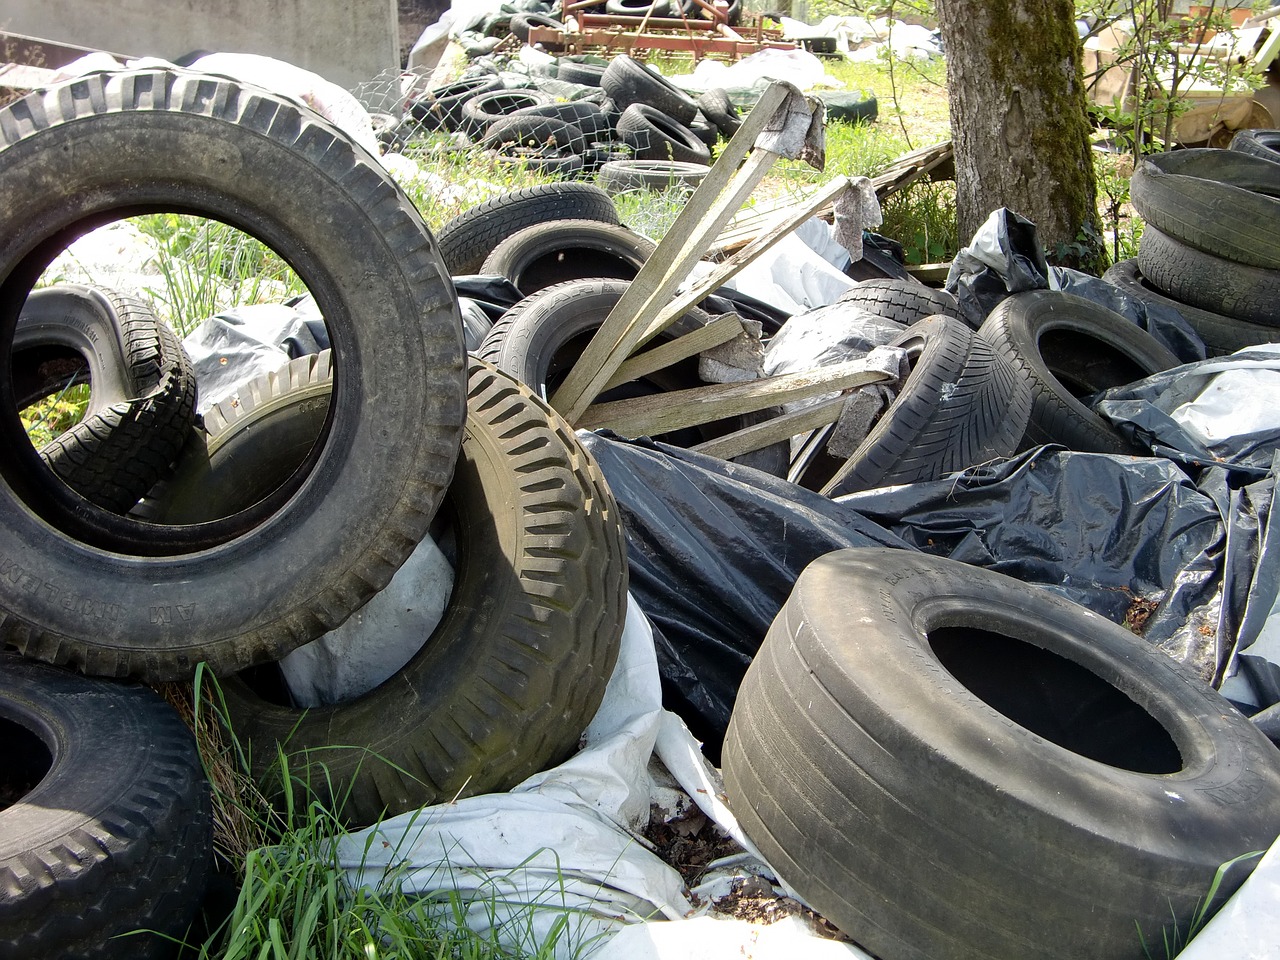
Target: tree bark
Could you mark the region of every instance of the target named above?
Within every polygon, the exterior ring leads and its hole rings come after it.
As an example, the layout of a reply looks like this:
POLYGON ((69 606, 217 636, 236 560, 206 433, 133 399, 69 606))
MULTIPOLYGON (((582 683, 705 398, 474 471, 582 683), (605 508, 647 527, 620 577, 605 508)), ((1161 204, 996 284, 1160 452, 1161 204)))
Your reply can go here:
POLYGON ((959 237, 969 238, 995 208, 1006 207, 1034 222, 1049 261, 1096 270, 1106 264, 1096 208, 1097 187, 1089 140, 1090 125, 1072 0, 937 0, 937 11, 946 52, 950 115, 955 152, 959 237))

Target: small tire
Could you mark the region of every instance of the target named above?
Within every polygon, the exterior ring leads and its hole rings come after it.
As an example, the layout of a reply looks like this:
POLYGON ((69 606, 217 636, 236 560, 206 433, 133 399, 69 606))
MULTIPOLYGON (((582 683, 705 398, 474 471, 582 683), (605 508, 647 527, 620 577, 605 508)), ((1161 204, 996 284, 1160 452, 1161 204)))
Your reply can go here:
POLYGON ((586 147, 586 137, 578 126, 555 118, 536 114, 512 114, 489 124, 481 141, 481 145, 490 149, 504 150, 509 147, 529 148, 550 153, 577 155, 586 147))
MULTIPOLYGON (((456 295, 422 216, 380 163, 314 112, 274 93, 202 73, 138 70, 90 74, 20 99, 0 110, 0 300, 17 305, 61 247, 105 222, 146 209, 179 211, 216 219, 258 237, 290 263, 318 302, 341 373, 325 437, 297 479, 252 509, 206 525, 161 527, 96 508, 50 477, 12 410, 0 411, 0 511, 10 583, 26 585, 0 593, 0 639, 33 658, 74 666, 96 675, 187 680, 200 660, 224 674, 280 656, 347 618, 385 584, 424 534, 448 486, 465 422, 464 348, 456 295)), ((17 310, 0 319, 0 368, 10 370, 17 310)))
POLYGON ((494 123, 524 108, 546 105, 553 102, 551 95, 533 88, 517 89, 501 88, 478 94, 468 99, 463 105, 461 111, 461 128, 472 137, 479 137, 494 123))
MULTIPOLYGON (((1031 412, 1031 392, 1009 363, 963 323, 945 316, 932 316, 909 327, 888 345, 906 349, 911 358, 911 371, 893 401, 856 450, 821 487, 822 494, 832 497, 878 487, 939 479, 949 473, 1015 453, 1031 412)), ((814 482, 806 475, 805 486, 814 482)))
POLYGON ((713 88, 702 93, 697 99, 696 103, 701 113, 710 122, 716 126, 722 136, 729 139, 736 133, 742 122, 736 107, 725 90, 721 88, 713 88))
POLYGON ((90 389, 89 402, 80 421, 40 449, 40 456, 56 475, 86 500, 113 512, 126 512, 167 473, 194 426, 197 387, 190 361, 177 338, 143 301, 107 290, 61 285, 32 292, 22 309, 14 336, 13 379, 18 408, 49 395, 55 384, 48 379, 71 364, 82 370, 90 389))
POLYGON ((693 190, 706 176, 710 169, 709 164, 664 160, 623 159, 604 162, 597 172, 597 181, 611 196, 631 190, 665 191, 674 188, 693 190))
POLYGON ((541 14, 533 13, 515 13, 511 18, 509 31, 524 43, 529 43, 531 27, 544 27, 564 31, 564 24, 555 18, 541 14))
POLYGON ((600 88, 604 72, 607 66, 607 62, 596 62, 592 60, 577 60, 571 57, 560 57, 557 61, 557 78, 563 81, 600 88))
POLYGON ((1136 258, 1118 262, 1107 270, 1102 278, 1140 301, 1174 310, 1187 321, 1204 343, 1210 357, 1230 354, 1243 347, 1267 343, 1280 342, 1280 326, 1256 324, 1208 311, 1171 299, 1154 288, 1143 278, 1136 258))
POLYGON ((1164 233, 1151 224, 1146 224, 1139 245, 1138 261, 1143 276, 1154 286, 1172 298, 1203 309, 1257 324, 1280 326, 1280 270, 1251 266, 1201 251, 1164 233))
POLYGON ((606 192, 594 185, 578 183, 554 183, 523 188, 499 195, 460 213, 444 224, 436 235, 444 261, 453 275, 473 274, 480 268, 484 260, 501 241, 519 230, 531 225, 558 219, 588 219, 615 224, 620 222, 612 200, 606 192))
POLYGON ((1031 291, 1012 295, 994 308, 978 332, 1015 367, 1031 388, 1033 399, 1032 413, 1022 443, 1023 448, 1055 442, 1077 451, 1130 455, 1141 452, 1128 443, 1109 423, 1086 406, 1080 398, 1178 366, 1180 362, 1169 350, 1134 323, 1100 305, 1069 294, 1047 291, 1031 291))
POLYGON ((1276 163, 1280 163, 1280 130, 1272 129, 1248 129, 1239 131, 1233 137, 1228 149, 1264 159, 1276 163))
POLYGON ((644 104, 684 125, 692 121, 697 111, 697 104, 690 96, 677 88, 661 75, 649 70, 641 63, 625 54, 619 54, 612 59, 601 78, 601 85, 611 100, 623 109, 634 104, 644 104))
POLYGON ((864 311, 908 326, 930 316, 941 315, 965 322, 955 298, 945 290, 933 289, 913 280, 885 278, 861 281, 838 298, 838 302, 851 304, 864 311))
POLYGON ((689 127, 652 106, 637 103, 629 105, 623 112, 616 127, 618 135, 633 148, 636 159, 647 160, 666 160, 702 164, 707 164, 710 159, 710 150, 689 127))
MULTIPOLYGON (((1114 960, 1144 956, 1143 944, 1186 943, 1190 923, 1222 863, 1271 845, 1280 829, 1280 753, 1245 717, 1190 670, 1119 626, 1044 589, 977 567, 905 551, 871 548, 833 552, 805 568, 743 679, 726 735, 723 763, 727 801, 749 839, 808 904, 874 955, 915 960, 1049 960, 1068 956, 1114 960)), ((1225 873, 1219 896, 1228 897, 1255 861, 1225 873)))
POLYGON ((455 131, 462 127, 462 110, 467 101, 476 95, 502 89, 502 80, 493 74, 462 79, 446 85, 429 90, 420 97, 410 100, 406 105, 410 118, 425 129, 455 131))
POLYGON ((278 744, 291 758, 290 770, 305 778, 308 755, 315 761, 311 786, 327 796, 330 788, 347 799, 340 815, 350 824, 367 825, 382 817, 464 796, 504 790, 570 755, 599 704, 615 663, 625 615, 627 584, 625 545, 618 508, 599 469, 568 426, 554 411, 511 377, 473 359, 469 379, 468 430, 442 515, 451 519, 456 556, 454 589, 440 623, 405 667, 379 686, 357 698, 304 711, 263 698, 241 677, 224 681, 223 690, 236 734, 251 743, 255 773, 270 794, 278 787, 270 778, 278 744))
POLYGON ((552 285, 573 279, 600 278, 633 279, 656 247, 652 242, 625 227, 584 220, 563 220, 527 227, 500 243, 483 263, 480 273, 506 276, 525 297, 552 285))
POLYGON ((165 958, 173 955, 173 938, 181 939, 199 908, 213 865, 211 794, 191 731, 171 706, 150 689, 86 677, 4 652, 0 654, 0 738, 6 746, 0 780, 8 804, 0 808, 0 954, 9 960, 165 958))

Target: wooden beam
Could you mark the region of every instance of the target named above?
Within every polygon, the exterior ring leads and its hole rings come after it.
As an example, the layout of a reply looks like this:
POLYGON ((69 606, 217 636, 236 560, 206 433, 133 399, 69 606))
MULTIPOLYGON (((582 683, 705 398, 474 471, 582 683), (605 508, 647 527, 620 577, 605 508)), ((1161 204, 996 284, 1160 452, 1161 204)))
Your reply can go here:
POLYGON ((678 297, 655 317, 641 342, 647 341, 688 310, 740 272, 758 257, 813 216, 816 211, 832 203, 850 184, 846 177, 838 176, 805 202, 789 209, 785 218, 757 237, 748 245, 717 265, 709 274, 678 297))
POLYGON ((586 410, 576 426, 592 430, 607 427, 627 437, 660 434, 761 410, 787 402, 876 383, 896 381, 896 374, 886 372, 874 359, 864 358, 817 369, 739 383, 711 385, 633 399, 596 404, 586 410))
POLYGON ((835 422, 845 402, 845 396, 841 395, 765 421, 690 447, 691 450, 728 460, 779 442, 788 441, 794 436, 835 422))
POLYGON ((666 305, 708 243, 742 204, 729 210, 729 203, 743 192, 743 171, 757 183, 777 155, 759 149, 741 170, 737 169, 754 145, 757 138, 781 107, 793 86, 776 82, 770 84, 756 105, 687 202, 679 217, 613 308, 551 400, 551 405, 573 424, 636 347, 655 314, 666 305))
POLYGON ((689 333, 633 356, 622 364, 603 390, 607 391, 621 384, 635 380, 730 341, 743 332, 741 320, 736 314, 729 313, 716 317, 709 323, 689 333))

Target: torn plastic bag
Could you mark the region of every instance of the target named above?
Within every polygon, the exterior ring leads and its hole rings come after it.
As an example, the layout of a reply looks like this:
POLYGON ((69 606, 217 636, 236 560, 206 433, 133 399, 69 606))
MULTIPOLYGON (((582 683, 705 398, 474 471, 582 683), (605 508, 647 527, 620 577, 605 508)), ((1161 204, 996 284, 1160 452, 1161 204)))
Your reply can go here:
POLYGON ((1240 350, 1231 355, 1181 366, 1101 393, 1093 408, 1111 421, 1126 438, 1163 456, 1192 468, 1220 466, 1240 475, 1238 479, 1256 479, 1270 472, 1273 452, 1280 446, 1280 346, 1261 345, 1240 350))
POLYGON ((871 231, 863 231, 863 256, 858 260, 852 261, 843 269, 846 275, 856 280, 887 278, 908 280, 913 279, 905 264, 905 252, 900 242, 871 231))
POLYGON ((962 315, 973 328, 978 328, 993 308, 1013 293, 1049 287, 1048 267, 1040 247, 1034 223, 1004 207, 992 213, 952 262, 944 288, 956 297, 962 315))
POLYGON ((1209 683, 1218 674, 1220 654, 1216 644, 1225 530, 1218 508, 1176 465, 1161 459, 1072 452, 1053 447, 1037 447, 1009 461, 970 469, 942 480, 872 490, 840 497, 838 502, 891 531, 920 550, 1000 572, 1042 586, 1134 630, 1174 658, 1189 664, 1209 683))
POLYGON ((842 272, 849 261, 849 252, 832 238, 832 226, 817 218, 811 218, 780 240, 756 259, 751 267, 727 281, 724 286, 749 295, 793 315, 832 302, 857 283, 842 272))
POLYGON ((875 545, 908 548, 906 543, 842 504, 759 471, 650 440, 626 441, 607 432, 578 434, 600 466, 620 506, 627 541, 631 590, 653 624, 665 706, 682 717, 716 764, 739 685, 768 628, 789 595, 800 572, 815 558, 842 547, 875 545))
POLYGON ((868 312, 851 303, 837 302, 793 316, 770 341, 766 348, 763 369, 764 377, 811 370, 824 366, 864 357, 875 347, 884 345, 903 333, 904 325, 868 312))
POLYGON ((977 329, 995 306, 1014 293, 1035 289, 1058 289, 1083 297, 1118 313, 1145 330, 1166 346, 1182 361, 1191 362, 1205 358, 1204 344, 1187 321, 1173 309, 1159 305, 1149 305, 1132 297, 1115 286, 1075 270, 1048 266, 1043 256, 1035 224, 1004 207, 993 213, 954 260, 944 287, 957 298, 961 313, 969 324, 977 329))
POLYGON ((192 362, 199 389, 197 412, 202 414, 219 402, 234 394, 241 384, 257 376, 271 372, 299 357, 317 353, 330 347, 327 329, 313 298, 306 296, 281 304, 259 304, 237 307, 204 320, 184 339, 183 344, 192 362))
MULTIPOLYGON (((1223 694, 1250 714, 1280 704, 1280 531, 1273 529, 1272 522, 1276 515, 1277 478, 1280 474, 1280 457, 1278 453, 1267 477, 1228 492, 1231 523, 1229 528, 1227 562, 1229 596, 1238 602, 1243 597, 1244 607, 1238 626, 1230 635, 1236 645, 1220 689, 1223 694)), ((1220 478, 1224 471, 1213 471, 1220 478)))

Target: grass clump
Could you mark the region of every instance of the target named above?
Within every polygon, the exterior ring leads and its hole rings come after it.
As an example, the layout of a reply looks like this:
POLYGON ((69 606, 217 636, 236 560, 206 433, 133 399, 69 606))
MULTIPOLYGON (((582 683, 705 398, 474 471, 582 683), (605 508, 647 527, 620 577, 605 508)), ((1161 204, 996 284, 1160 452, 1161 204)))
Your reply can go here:
POLYGON ((235 889, 234 900, 219 912, 206 909, 202 929, 191 933, 181 952, 182 960, 544 960, 553 956, 579 956, 589 944, 575 944, 566 909, 548 923, 534 924, 535 911, 552 909, 534 904, 512 904, 496 894, 478 896, 458 891, 447 882, 452 869, 444 862, 434 871, 440 884, 426 893, 406 892, 401 886, 409 875, 423 868, 396 850, 371 849, 379 843, 375 832, 366 833, 360 858, 352 862, 353 837, 343 824, 343 785, 326 784, 334 803, 325 803, 301 784, 283 749, 276 749, 282 793, 270 801, 253 781, 247 748, 233 735, 217 680, 200 665, 192 688, 170 683, 163 690, 195 730, 201 758, 212 787, 216 865, 223 887, 230 881, 235 889))

